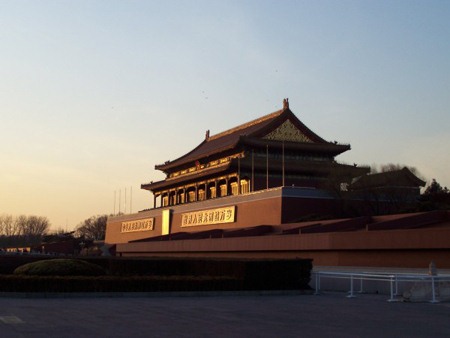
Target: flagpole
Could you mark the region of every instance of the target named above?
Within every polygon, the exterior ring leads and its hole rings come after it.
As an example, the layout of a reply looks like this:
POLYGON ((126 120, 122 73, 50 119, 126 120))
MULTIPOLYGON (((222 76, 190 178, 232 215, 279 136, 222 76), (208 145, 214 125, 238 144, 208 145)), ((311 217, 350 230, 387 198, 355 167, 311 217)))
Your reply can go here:
POLYGON ((254 190, 254 151, 252 148, 252 176, 251 181, 252 179, 251 186, 251 192, 255 191, 254 190))
POLYGON ((119 208, 118 212, 120 215, 121 211, 121 188, 119 191, 119 208))
POLYGON ((269 154, 268 150, 269 148, 267 143, 266 148, 266 189, 269 189, 269 154))
POLYGON ((285 184, 285 161, 284 144, 284 140, 282 143, 282 185, 284 188, 285 184))
POLYGON ((238 161, 238 176, 237 180, 238 188, 238 195, 242 194, 241 193, 240 184, 240 156, 239 154, 238 161))

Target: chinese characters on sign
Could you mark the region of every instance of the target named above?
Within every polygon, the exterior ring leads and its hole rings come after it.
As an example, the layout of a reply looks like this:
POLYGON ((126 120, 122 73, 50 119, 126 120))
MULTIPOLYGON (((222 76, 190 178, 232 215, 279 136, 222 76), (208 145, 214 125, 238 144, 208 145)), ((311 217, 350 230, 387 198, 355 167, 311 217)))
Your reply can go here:
POLYGON ((146 231, 153 230, 154 228, 154 218, 148 218, 150 219, 146 219, 136 220, 132 221, 122 222, 121 227, 121 231, 122 233, 131 232, 146 231))
POLYGON ((200 211, 187 213, 182 214, 181 226, 183 227, 190 226, 205 225, 225 223, 230 223, 235 222, 235 206, 200 211))

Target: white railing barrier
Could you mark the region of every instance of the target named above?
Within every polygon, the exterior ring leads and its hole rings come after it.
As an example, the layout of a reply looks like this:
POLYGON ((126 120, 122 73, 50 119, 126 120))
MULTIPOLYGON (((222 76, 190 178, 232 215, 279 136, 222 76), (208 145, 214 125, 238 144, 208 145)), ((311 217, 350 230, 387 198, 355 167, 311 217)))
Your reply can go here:
POLYGON ((391 302, 398 300, 394 297, 398 296, 399 288, 399 283, 404 282, 413 282, 430 283, 432 293, 430 303, 438 303, 439 301, 436 296, 436 282, 450 282, 450 275, 442 275, 412 274, 399 273, 391 274, 384 273, 348 272, 315 271, 313 271, 315 278, 315 295, 320 294, 321 286, 321 278, 350 279, 350 289, 347 298, 356 298, 354 290, 354 280, 360 280, 360 289, 357 293, 363 293, 363 281, 372 281, 389 282, 390 286, 390 298, 387 300, 391 302))

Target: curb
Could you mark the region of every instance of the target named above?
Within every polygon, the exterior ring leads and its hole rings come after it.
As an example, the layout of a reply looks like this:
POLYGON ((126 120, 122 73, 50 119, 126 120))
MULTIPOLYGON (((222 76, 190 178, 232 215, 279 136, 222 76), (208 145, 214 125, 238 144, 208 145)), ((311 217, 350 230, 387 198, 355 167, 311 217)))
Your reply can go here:
POLYGON ((198 291, 152 292, 93 292, 55 293, 23 292, 0 292, 0 298, 145 298, 180 297, 195 297, 238 296, 274 296, 285 295, 289 296, 306 295, 313 295, 314 290, 259 290, 254 291, 198 291))

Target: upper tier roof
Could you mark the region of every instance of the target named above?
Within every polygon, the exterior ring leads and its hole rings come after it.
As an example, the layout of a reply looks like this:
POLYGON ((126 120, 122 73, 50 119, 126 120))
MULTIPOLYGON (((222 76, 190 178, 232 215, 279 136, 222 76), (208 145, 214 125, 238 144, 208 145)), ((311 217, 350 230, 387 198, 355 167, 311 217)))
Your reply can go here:
POLYGON ((365 175, 358 178, 351 184, 351 189, 355 190, 362 189, 385 187, 423 187, 427 183, 419 178, 406 167, 402 168, 404 169, 373 174, 365 175))
POLYGON ((288 119, 291 125, 302 134, 305 140, 295 142, 308 144, 310 147, 324 150, 334 156, 343 152, 349 149, 348 145, 340 145, 326 141, 313 132, 300 121, 292 112, 289 108, 287 100, 285 100, 283 109, 261 117, 210 137, 207 132, 205 140, 191 151, 177 159, 155 166, 155 169, 166 171, 201 159, 236 147, 242 138, 249 138, 261 139, 265 136, 279 127, 288 119))

